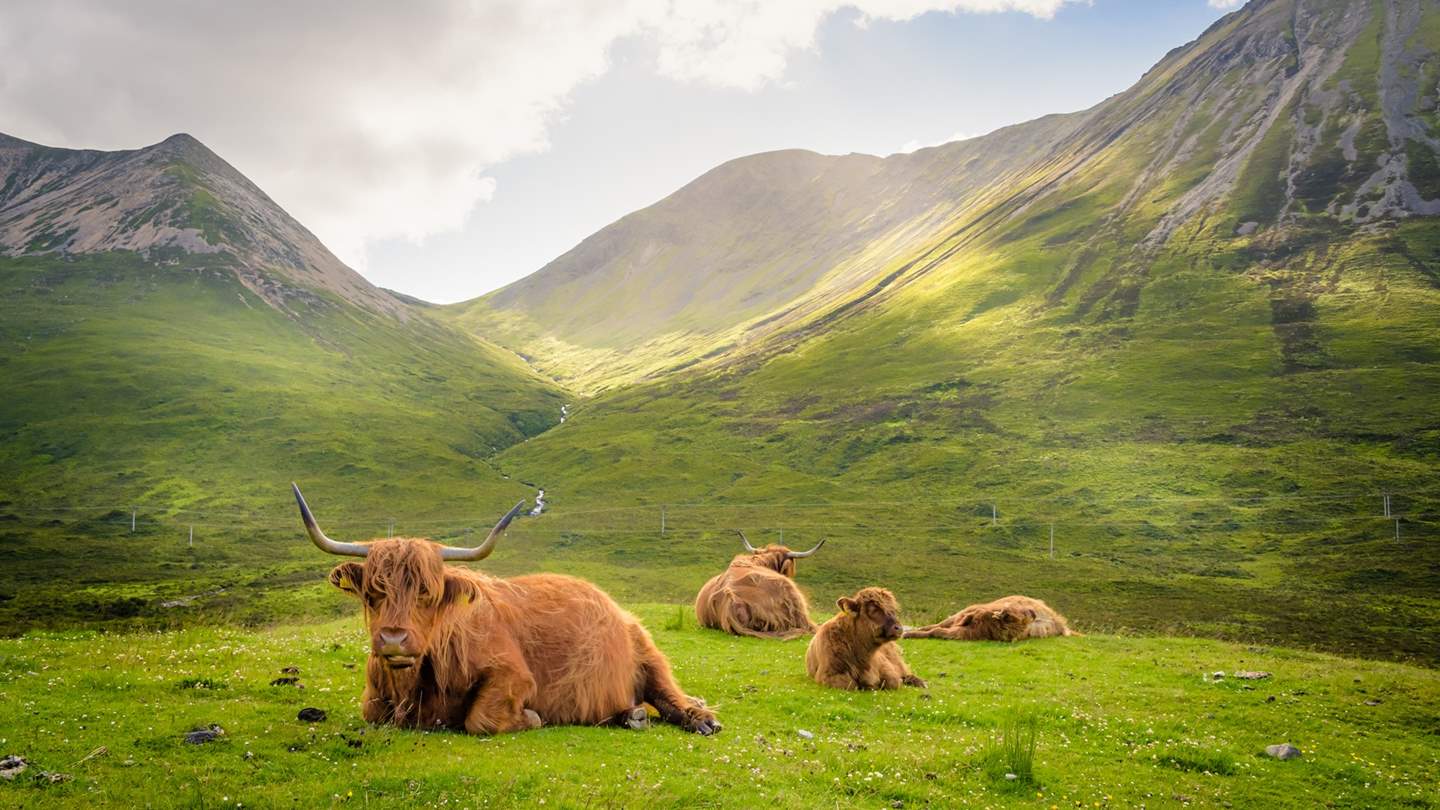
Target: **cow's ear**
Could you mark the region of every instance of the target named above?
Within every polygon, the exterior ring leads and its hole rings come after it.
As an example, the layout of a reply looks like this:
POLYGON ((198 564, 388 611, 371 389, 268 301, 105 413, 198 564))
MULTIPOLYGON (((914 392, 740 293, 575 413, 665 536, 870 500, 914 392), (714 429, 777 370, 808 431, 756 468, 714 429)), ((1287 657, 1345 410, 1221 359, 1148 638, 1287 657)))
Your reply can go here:
POLYGON ((964 615, 959 623, 960 626, 971 626, 973 623, 975 613, 968 613, 964 615))
POLYGON ((341 590, 356 596, 360 595, 363 584, 363 564, 355 562, 347 562, 337 565, 330 574, 329 580, 332 585, 341 590))
POLYGON ((464 605, 472 603, 479 594, 478 589, 474 581, 468 578, 449 576, 445 580, 445 586, 443 600, 444 604, 453 604, 464 605))
POLYGON ((849 597, 840 597, 836 603, 839 609, 846 613, 853 613, 857 612, 857 603, 849 597))
POLYGON ((1027 609, 1026 612, 1028 615, 1029 619, 1033 621, 1038 619, 1038 613, 1033 609, 1027 609))

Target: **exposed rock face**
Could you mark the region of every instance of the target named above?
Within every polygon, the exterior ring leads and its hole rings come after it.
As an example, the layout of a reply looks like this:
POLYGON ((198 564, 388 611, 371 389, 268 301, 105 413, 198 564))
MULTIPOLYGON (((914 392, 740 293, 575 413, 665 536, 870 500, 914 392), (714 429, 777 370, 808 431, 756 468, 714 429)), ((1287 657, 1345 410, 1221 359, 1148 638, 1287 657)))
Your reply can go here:
POLYGON ((403 316, 407 307, 393 296, 374 287, 332 255, 310 232, 293 219, 249 180, 191 136, 180 133, 148 148, 110 152, 50 148, 0 134, 0 252, 12 256, 49 253, 81 254, 120 250, 138 252, 160 262, 185 253, 191 260, 229 269, 251 290, 282 310, 288 297, 330 295, 374 311, 403 316))

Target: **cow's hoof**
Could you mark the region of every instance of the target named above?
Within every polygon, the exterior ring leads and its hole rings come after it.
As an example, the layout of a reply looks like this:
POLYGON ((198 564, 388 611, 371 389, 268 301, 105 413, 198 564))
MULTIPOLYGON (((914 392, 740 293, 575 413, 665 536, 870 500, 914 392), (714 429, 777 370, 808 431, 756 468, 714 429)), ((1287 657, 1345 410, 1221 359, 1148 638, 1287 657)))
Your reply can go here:
POLYGON ((531 729, 541 728, 544 724, 537 712, 527 708, 522 710, 525 726, 526 728, 531 729))
POLYGON ((720 721, 713 719, 699 721, 692 731, 703 736, 709 736, 719 733, 723 728, 720 721))
POLYGON ((642 704, 622 712, 617 718, 621 726, 637 731, 647 730, 650 725, 650 719, 648 711, 642 704))

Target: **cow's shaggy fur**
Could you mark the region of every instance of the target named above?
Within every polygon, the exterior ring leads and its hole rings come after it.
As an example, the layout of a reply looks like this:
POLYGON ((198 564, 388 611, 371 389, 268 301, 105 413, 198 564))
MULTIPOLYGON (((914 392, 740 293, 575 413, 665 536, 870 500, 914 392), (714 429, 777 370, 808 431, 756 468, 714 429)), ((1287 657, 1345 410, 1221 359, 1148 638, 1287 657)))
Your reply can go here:
POLYGON ((904 638, 937 638, 955 640, 990 640, 1010 642, 1030 638, 1081 635, 1069 628, 1067 619, 1041 600, 1019 595, 1012 595, 986 603, 969 606, 938 623, 906 630, 904 638))
POLYGON ((895 641, 902 636, 898 604, 891 591, 870 586, 859 591, 852 597, 842 597, 836 602, 841 612, 820 626, 806 652, 806 666, 810 677, 822 685, 843 689, 896 689, 902 684, 924 688, 927 684, 908 668, 895 641))
POLYGON ((733 634, 776 639, 791 639, 815 632, 816 626, 810 617, 808 601, 793 580, 796 563, 787 547, 771 544, 754 552, 736 556, 726 571, 713 577, 700 589, 694 604, 699 626, 723 630, 733 634))
POLYGON ((331 571, 332 584, 361 598, 372 643, 361 710, 366 721, 424 728, 445 727, 484 735, 554 724, 602 724, 632 717, 638 705, 653 705, 662 720, 705 735, 721 729, 713 713, 681 691, 666 660, 640 622, 592 584, 572 577, 548 574, 499 579, 443 563, 438 545, 426 540, 403 538, 374 541, 364 562, 344 562, 331 571))

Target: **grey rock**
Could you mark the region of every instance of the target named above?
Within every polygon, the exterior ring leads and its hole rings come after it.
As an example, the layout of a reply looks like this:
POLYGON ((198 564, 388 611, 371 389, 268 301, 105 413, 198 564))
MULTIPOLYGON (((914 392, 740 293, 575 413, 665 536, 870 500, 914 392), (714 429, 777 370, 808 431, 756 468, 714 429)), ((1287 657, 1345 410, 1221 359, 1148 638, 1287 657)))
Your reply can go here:
POLYGON ((0 760, 0 778, 7 780, 13 780, 28 767, 28 761, 22 757, 15 755, 9 755, 0 760))
POLYGON ((797 731, 797 732, 800 737, 809 740, 814 738, 814 734, 807 730, 801 729, 797 731))
POLYGON ((1284 743, 1267 746, 1265 750, 1266 755, 1277 759, 1286 760, 1298 758, 1302 757, 1302 752, 1294 746, 1288 743, 1284 743))
POLYGON ((184 735, 184 742, 188 744, 198 745, 208 743, 225 735, 224 729, 218 725, 212 723, 210 726, 193 730, 184 735))

